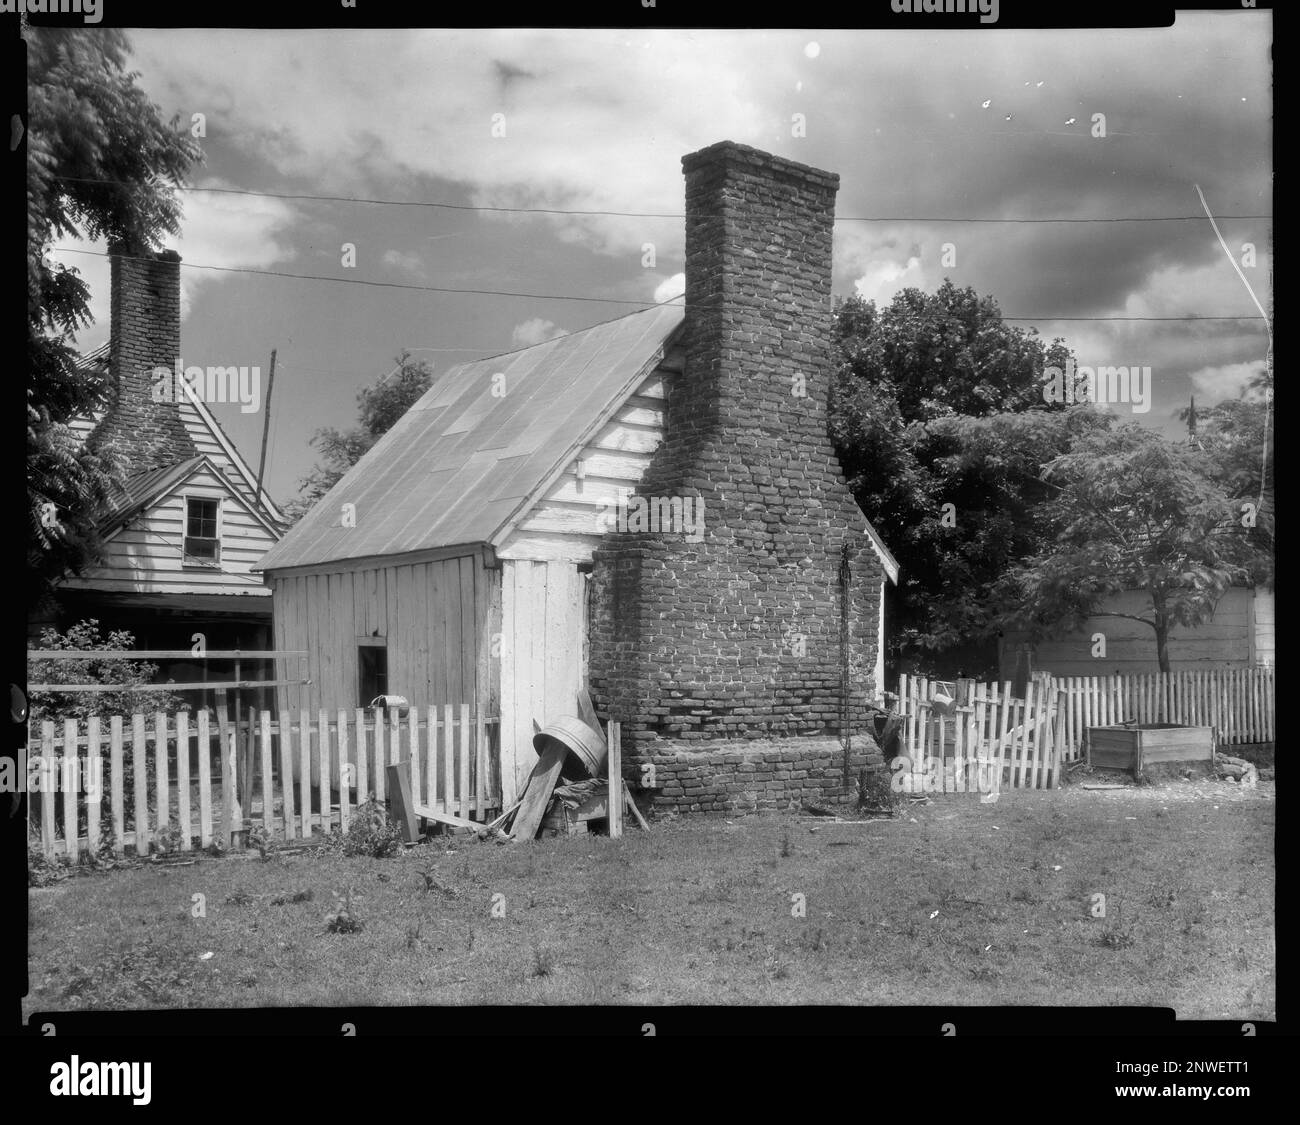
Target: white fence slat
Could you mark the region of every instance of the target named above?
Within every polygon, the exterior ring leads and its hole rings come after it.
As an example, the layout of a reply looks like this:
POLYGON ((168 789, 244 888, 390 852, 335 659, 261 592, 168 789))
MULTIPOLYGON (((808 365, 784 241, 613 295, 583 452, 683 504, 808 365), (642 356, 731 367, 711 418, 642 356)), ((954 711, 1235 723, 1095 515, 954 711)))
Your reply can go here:
POLYGON ((346 833, 349 829, 351 817, 350 813, 351 791, 356 775, 355 767, 349 745, 348 712, 344 709, 338 709, 338 726, 340 777, 339 797, 340 801, 340 831, 346 833))
POLYGON ((304 839, 309 839, 313 833, 311 806, 311 720, 309 711, 301 708, 300 715, 299 769, 299 804, 301 832, 304 839))
POLYGON ((274 781, 271 712, 264 710, 260 713, 260 765, 262 777, 262 824, 268 840, 274 835, 274 781))
POLYGON ((293 729, 290 714, 287 710, 280 710, 279 715, 279 733, 280 775, 282 802, 282 815, 286 840, 291 841, 296 837, 295 826, 294 771, 293 729))
POLYGON ((186 852, 192 850, 192 831, 190 748, 189 712, 180 711, 175 715, 178 806, 178 822, 181 833, 181 851, 186 852))
POLYGON ((87 816, 87 849, 90 856, 95 856, 98 847, 101 828, 101 804, 103 797, 103 761, 101 751, 100 716, 89 716, 87 723, 87 750, 84 782, 87 816))
POLYGON ((137 857, 143 857, 149 854, 148 800, 147 777, 147 747, 145 717, 143 713, 132 714, 132 762, 134 773, 134 844, 137 857))
POLYGON ((154 731, 157 826, 160 831, 170 824, 170 803, 168 745, 168 726, 166 713, 159 711, 154 715, 154 731))
POLYGON ((322 835, 326 835, 331 831, 333 823, 331 794, 333 758, 331 730, 327 710, 319 709, 319 778, 318 793, 320 805, 320 826, 322 835))
POLYGON ((58 776, 60 790, 62 794, 63 832, 64 851, 74 865, 78 856, 78 823, 77 800, 79 785, 79 760, 77 751, 78 721, 74 718, 64 719, 63 749, 58 776))
POLYGON ((209 714, 206 709, 198 712, 197 725, 197 740, 200 800, 200 846, 206 848, 213 843, 212 818, 210 743, 211 737, 209 714))

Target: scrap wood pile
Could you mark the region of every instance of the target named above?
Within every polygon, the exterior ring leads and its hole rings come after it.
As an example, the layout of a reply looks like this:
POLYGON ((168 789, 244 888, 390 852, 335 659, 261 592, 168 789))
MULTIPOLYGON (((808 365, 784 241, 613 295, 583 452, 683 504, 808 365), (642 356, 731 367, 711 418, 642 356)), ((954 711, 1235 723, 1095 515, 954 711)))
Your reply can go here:
POLYGON ((551 834, 572 834, 586 831, 587 821, 607 819, 611 836, 621 835, 623 817, 629 809, 642 828, 649 829, 621 775, 616 723, 610 722, 613 748, 603 735, 586 691, 578 694, 578 709, 584 717, 564 716, 537 730, 532 743, 539 757, 519 802, 487 826, 487 831, 503 839, 533 840, 541 830, 551 834), (598 776, 608 758, 608 777, 598 776))

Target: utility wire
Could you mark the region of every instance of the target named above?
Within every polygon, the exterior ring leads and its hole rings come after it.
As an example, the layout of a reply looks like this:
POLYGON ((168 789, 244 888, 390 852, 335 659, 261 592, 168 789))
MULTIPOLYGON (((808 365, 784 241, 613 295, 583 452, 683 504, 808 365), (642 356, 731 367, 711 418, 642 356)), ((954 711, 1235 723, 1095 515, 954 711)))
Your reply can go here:
MULTIPOLYGON (((173 185, 175 190, 307 201, 334 202, 387 206, 430 208, 477 212, 669 219, 683 220, 687 215, 679 213, 516 207, 462 204, 433 201, 412 201, 299 193, 282 193, 243 189, 173 185)), ((851 216, 836 216, 835 222, 1025 224, 1068 224, 1201 221, 1201 215, 1171 216, 1007 218, 967 217, 851 216)), ((55 177, 66 182, 96 183, 130 187, 135 186, 118 180, 75 177, 55 177)), ((1224 219, 1249 220, 1272 220, 1272 215, 1223 215, 1224 219)))
MULTIPOLYGON (((661 307, 681 300, 680 295, 661 302, 575 295, 432 286, 292 273, 243 267, 224 267, 181 261, 180 266, 184 268, 384 288, 424 292, 510 297, 537 300, 568 301, 625 305, 645 309, 661 307)), ((1093 322, 1104 321, 1127 322, 1232 321, 1257 320, 1258 316, 1175 316, 1153 317, 1126 316, 1084 317, 1040 316, 1012 316, 998 315, 999 320, 1009 322, 1093 322)), ((110 258, 109 252, 52 246, 52 251, 110 258)), ((118 255, 133 260, 150 261, 154 259, 128 255, 118 255)))

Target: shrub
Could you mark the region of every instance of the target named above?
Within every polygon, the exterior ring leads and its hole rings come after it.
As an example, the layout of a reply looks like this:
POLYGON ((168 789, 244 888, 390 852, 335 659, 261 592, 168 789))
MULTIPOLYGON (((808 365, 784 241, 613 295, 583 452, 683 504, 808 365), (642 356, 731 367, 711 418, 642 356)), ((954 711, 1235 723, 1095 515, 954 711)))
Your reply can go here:
POLYGON ((179 853, 184 839, 184 831, 178 823, 172 822, 165 827, 159 830, 152 844, 159 855, 169 855, 179 853))
POLYGON ((95 683, 116 685, 120 689, 107 692, 32 692, 30 698, 30 718, 37 731, 42 721, 48 719, 58 723, 67 718, 82 719, 91 716, 131 715, 137 712, 174 711, 183 704, 181 698, 173 693, 139 690, 141 685, 150 684, 159 667, 149 662, 114 658, 95 658, 95 651, 131 649, 135 642, 133 633, 120 629, 101 638, 98 620, 88 619, 71 626, 64 634, 49 628, 42 631, 37 647, 49 650, 85 651, 85 660, 43 659, 30 661, 28 676, 31 682, 57 684, 95 683))
POLYGON ((863 769, 859 777, 859 807, 868 811, 894 814, 903 800, 902 794, 894 791, 891 772, 883 767, 863 769))
POLYGON ((46 887, 66 877, 68 873, 57 858, 52 859, 46 857, 39 843, 29 839, 28 844, 28 887, 46 887))
POLYGON ((390 819, 386 807, 373 798, 358 806, 355 811, 347 832, 341 839, 341 846, 344 856, 358 856, 387 857, 401 850, 403 835, 401 827, 390 819))

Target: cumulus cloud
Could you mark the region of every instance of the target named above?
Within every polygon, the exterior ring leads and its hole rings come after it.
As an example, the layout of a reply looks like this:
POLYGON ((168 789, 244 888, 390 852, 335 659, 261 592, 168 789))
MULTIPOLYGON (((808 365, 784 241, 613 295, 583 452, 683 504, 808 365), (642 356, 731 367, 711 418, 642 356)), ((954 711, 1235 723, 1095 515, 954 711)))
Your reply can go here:
POLYGON ((684 300, 685 284, 685 272, 679 272, 659 283, 654 290, 653 299, 656 303, 661 303, 680 299, 684 300))
MULTIPOLYGON (((297 212, 283 199, 195 191, 183 195, 184 212, 180 237, 164 239, 164 246, 181 254, 181 319, 187 319, 197 294, 206 286, 227 282, 240 275, 199 268, 204 266, 262 269, 291 260, 297 255, 287 237, 297 212)), ((58 243, 70 252, 52 251, 51 259, 77 268, 91 289, 90 310, 95 322, 76 339, 82 349, 94 348, 108 339, 110 308, 110 267, 106 242, 64 238, 58 243)), ((199 187, 226 188, 233 186, 221 179, 209 178, 199 182, 199 187)))
POLYGON ((568 330, 557 326, 554 322, 540 317, 535 317, 517 324, 512 331, 512 341, 516 348, 527 347, 568 334, 568 330))
POLYGON ((413 252, 405 252, 394 249, 390 249, 383 254, 382 263, 386 266, 414 278, 425 279, 427 275, 421 258, 413 252))
POLYGON ((1264 360, 1258 361, 1205 367, 1191 373, 1189 378, 1196 393, 1203 404, 1212 405, 1222 401, 1239 397, 1255 378, 1263 374, 1266 366, 1264 360))
POLYGON ((903 289, 911 287, 926 288, 925 272, 918 257, 912 256, 903 263, 888 259, 868 261, 864 272, 854 283, 857 294, 864 299, 873 300, 879 305, 888 304, 894 295, 903 289))

